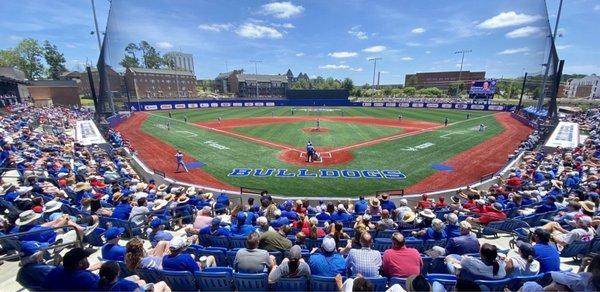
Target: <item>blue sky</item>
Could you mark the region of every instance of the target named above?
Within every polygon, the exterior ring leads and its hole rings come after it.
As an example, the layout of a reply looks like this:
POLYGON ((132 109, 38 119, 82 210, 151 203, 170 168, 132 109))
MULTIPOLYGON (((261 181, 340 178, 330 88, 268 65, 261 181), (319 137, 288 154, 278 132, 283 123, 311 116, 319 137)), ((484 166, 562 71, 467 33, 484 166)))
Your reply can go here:
MULTIPOLYGON (((418 1, 366 1, 361 0, 299 1, 218 1, 172 0, 134 1, 114 0, 109 29, 110 62, 116 66, 128 42, 146 40, 163 52, 177 50, 194 54, 197 77, 201 79, 213 78, 226 69, 242 68, 254 73, 254 66, 249 60, 261 60, 258 69, 259 73, 283 73, 290 67, 295 74, 306 72, 310 76, 352 77, 357 85, 372 81, 373 67, 370 57, 382 57, 378 64, 382 84, 404 83, 404 74, 425 71, 457 70, 461 59, 454 52, 461 49, 473 50, 465 56, 464 70, 486 70, 489 77, 512 77, 542 70, 541 64, 545 62, 545 44, 548 26, 545 6, 541 0, 449 1, 424 0, 418 1)), ((85 0, 45 1, 22 0, 16 1, 0 0, 0 48, 12 47, 23 37, 51 40, 64 52, 70 69, 77 69, 88 61, 95 63, 98 56, 97 41, 90 31, 94 29, 90 2, 85 0)), ((563 8, 558 41, 559 56, 566 60, 565 73, 600 73, 600 39, 594 36, 600 13, 600 2, 589 0, 567 0, 563 8)), ((107 0, 96 0, 100 29, 105 31, 109 4, 107 0)), ((548 9, 552 27, 559 0, 548 0, 548 9)))

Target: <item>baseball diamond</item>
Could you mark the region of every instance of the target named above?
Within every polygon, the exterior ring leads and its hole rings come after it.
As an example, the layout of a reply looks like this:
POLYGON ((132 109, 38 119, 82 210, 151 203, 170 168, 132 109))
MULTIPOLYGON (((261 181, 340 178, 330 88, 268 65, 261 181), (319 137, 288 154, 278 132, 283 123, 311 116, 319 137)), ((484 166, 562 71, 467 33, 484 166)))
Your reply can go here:
POLYGON ((265 108, 211 108, 171 111, 170 116, 165 112, 138 112, 116 128, 129 140, 139 156, 151 168, 162 170, 170 177, 185 182, 217 188, 233 190, 242 185, 266 189, 275 194, 301 196, 351 196, 372 193, 378 190, 403 188, 410 192, 423 192, 464 185, 476 181, 482 176, 500 170, 515 147, 531 133, 532 129, 512 118, 508 112, 497 112, 432 109, 369 108, 351 107, 335 110, 308 108, 304 110, 286 107, 265 108), (200 168, 190 169, 188 173, 176 172, 171 159, 176 148, 184 152, 187 162, 200 161, 204 165, 200 168), (320 159, 308 162, 304 148, 308 141, 312 142, 320 159), (316 133, 304 129, 314 127, 317 119, 326 131, 316 133), (448 165, 450 170, 436 170, 436 164, 448 165), (167 121, 171 121, 171 130, 160 127, 167 121), (477 131, 481 123, 485 123, 486 131, 477 131), (395 119, 400 114, 404 115, 402 120, 395 119), (443 125, 448 116, 448 127, 443 125))

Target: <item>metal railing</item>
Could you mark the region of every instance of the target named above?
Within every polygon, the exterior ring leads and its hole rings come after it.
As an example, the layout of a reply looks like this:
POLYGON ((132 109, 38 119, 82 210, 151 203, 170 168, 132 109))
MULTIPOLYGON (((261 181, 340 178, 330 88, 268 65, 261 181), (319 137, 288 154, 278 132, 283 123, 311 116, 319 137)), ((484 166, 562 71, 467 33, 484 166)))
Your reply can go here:
MULTIPOLYGON (((22 232, 0 236, 0 243, 4 243, 8 241, 14 240, 19 241, 19 239, 25 236, 31 235, 38 234, 51 231, 55 231, 59 229, 63 230, 66 229, 71 229, 75 231, 76 239, 75 241, 68 242, 56 241, 47 248, 42 250, 53 250, 62 249, 68 247, 83 247, 83 239, 77 229, 73 226, 66 225, 68 226, 54 227, 47 227, 37 230, 32 231, 22 232)), ((20 251, 15 253, 8 253, 0 256, 0 261, 17 259, 21 259, 21 255, 20 251)), ((19 251, 20 247, 20 243, 14 250, 19 251)))

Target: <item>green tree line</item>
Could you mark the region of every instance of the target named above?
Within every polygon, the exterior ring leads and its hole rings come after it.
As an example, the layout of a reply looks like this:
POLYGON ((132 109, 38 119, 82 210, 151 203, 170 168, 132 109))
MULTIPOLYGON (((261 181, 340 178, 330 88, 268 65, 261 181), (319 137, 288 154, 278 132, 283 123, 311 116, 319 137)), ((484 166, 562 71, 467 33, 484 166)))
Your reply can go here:
POLYGON ((168 54, 162 54, 155 48, 146 41, 143 40, 138 43, 129 43, 125 48, 125 54, 123 59, 118 63, 125 68, 136 68, 159 69, 168 69, 175 70, 180 68, 176 68, 174 61, 168 54))
POLYGON ((58 79, 61 75, 67 71, 65 65, 66 61, 64 55, 58 50, 57 46, 45 40, 42 45, 35 39, 31 38, 23 39, 23 40, 13 48, 4 49, 0 50, 0 67, 12 67, 23 71, 27 79, 32 80, 41 78, 54 79, 58 79))

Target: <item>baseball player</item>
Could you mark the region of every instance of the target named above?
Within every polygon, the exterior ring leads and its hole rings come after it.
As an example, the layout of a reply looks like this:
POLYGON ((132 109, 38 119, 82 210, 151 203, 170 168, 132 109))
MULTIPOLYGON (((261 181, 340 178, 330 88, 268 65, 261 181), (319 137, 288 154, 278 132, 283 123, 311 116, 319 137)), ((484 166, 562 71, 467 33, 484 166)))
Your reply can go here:
POLYGON ((318 132, 320 129, 320 119, 317 119, 316 122, 316 126, 318 132))
POLYGON ((169 118, 172 118, 172 114, 170 110, 168 113, 169 118))
POLYGON ((448 126, 449 119, 447 118, 449 117, 445 117, 444 124, 444 126, 448 126))
POLYGON ((187 115, 184 115, 184 122, 187 123, 187 115))
POLYGON ((218 122, 220 126, 221 123, 221 119, 222 121, 221 117, 218 117, 218 122))
POLYGON ((306 148, 306 152, 307 158, 306 162, 312 162, 312 158, 315 150, 314 151, 314 147, 310 141, 308 141, 306 148))
POLYGON ((470 119, 470 113, 467 113, 466 118, 466 119, 470 119))
POLYGON ((176 162, 177 160, 177 165, 176 172, 180 172, 179 171, 181 165, 185 171, 188 172, 189 172, 184 162, 183 156, 184 158, 184 156, 182 152, 178 150, 176 154, 175 153, 176 162))
POLYGON ((169 119, 166 123, 167 130, 170 131, 171 127, 171 124, 169 119))
POLYGON ((398 120, 401 121, 403 117, 401 113, 398 117, 398 120))
POLYGON ((484 131, 485 127, 485 124, 483 123, 482 122, 479 126, 479 131, 481 131, 479 132, 484 131))

